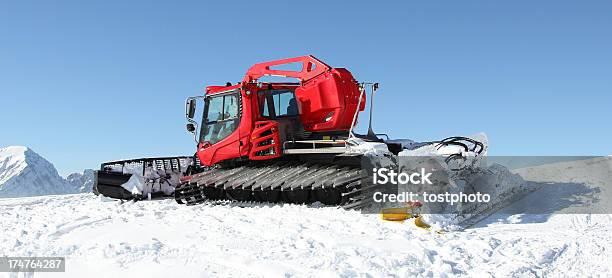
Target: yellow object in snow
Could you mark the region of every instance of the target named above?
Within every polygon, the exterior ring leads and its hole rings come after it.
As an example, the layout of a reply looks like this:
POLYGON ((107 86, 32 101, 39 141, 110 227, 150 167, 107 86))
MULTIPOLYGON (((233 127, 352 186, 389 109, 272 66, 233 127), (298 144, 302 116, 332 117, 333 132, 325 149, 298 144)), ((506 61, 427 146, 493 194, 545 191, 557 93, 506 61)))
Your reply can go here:
POLYGON ((421 216, 417 216, 414 221, 415 226, 416 226, 427 231, 434 232, 438 234, 443 234, 446 232, 442 230, 432 230, 430 225, 424 222, 421 216))
POLYGON ((382 220, 391 221, 403 221, 413 217, 413 214, 409 212, 409 208, 407 207, 400 207, 396 208, 385 208, 381 210, 381 218, 382 220))
POLYGON ((431 226, 423 221, 421 216, 417 216, 419 217, 416 217, 414 223, 417 227, 425 229, 429 229, 431 226))
MULTIPOLYGON (((414 225, 419 228, 429 231, 431 231, 431 225, 424 222, 421 215, 417 215, 412 213, 412 209, 408 207, 399 207, 395 208, 385 208, 381 210, 381 220, 391 221, 402 222, 411 218, 414 218, 414 225)), ((445 231, 434 231, 439 234, 443 234, 445 231)))

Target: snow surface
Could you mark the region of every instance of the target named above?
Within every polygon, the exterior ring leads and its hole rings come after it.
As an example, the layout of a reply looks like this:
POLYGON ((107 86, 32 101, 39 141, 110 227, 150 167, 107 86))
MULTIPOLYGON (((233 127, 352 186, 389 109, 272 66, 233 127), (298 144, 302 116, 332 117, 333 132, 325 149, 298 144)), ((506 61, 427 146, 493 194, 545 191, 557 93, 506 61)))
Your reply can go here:
MULTIPOLYGON (((444 277, 453 276, 480 277, 495 276, 506 277, 612 276, 609 259, 612 255, 612 216, 608 214, 553 214, 555 208, 546 214, 509 214, 518 202, 487 218, 466 230, 439 234, 416 228, 410 222, 398 223, 381 221, 377 215, 363 215, 359 212, 327 207, 317 208, 299 205, 239 206, 235 204, 188 206, 179 205, 170 199, 156 201, 120 202, 86 194, 2 199, 0 205, 3 216, 0 220, 3 231, 0 235, 1 256, 67 256, 67 273, 36 273, 35 277, 196 277, 216 276, 239 277, 284 277, 288 276, 333 277, 427 276, 444 277)), ((595 186, 612 186, 612 180, 590 180, 591 177, 571 173, 573 168, 596 167, 609 161, 577 161, 572 169, 559 164, 548 165, 546 180, 557 182, 581 182, 595 186)), ((545 207, 551 203, 538 201, 550 197, 546 191, 538 190, 521 200, 545 207)), ((562 189, 554 198, 564 198, 562 189)), ((9 273, 0 273, 0 277, 10 277, 9 273)))
POLYGON ((59 194, 76 193, 81 192, 82 185, 75 185, 64 179, 60 176, 53 165, 31 149, 23 146, 9 146, 11 147, 0 148, 0 198, 7 197, 35 196, 40 195, 59 194))

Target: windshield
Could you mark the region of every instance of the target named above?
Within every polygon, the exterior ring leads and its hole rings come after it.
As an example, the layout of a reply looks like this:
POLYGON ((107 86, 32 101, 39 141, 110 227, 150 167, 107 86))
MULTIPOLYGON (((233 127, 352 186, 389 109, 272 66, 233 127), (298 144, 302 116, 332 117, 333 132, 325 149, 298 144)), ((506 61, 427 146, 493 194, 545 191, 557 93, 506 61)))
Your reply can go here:
POLYGON ((233 93, 207 97, 205 107, 201 135, 201 142, 207 142, 214 144, 229 136, 238 127, 239 121, 239 96, 237 91, 233 93))

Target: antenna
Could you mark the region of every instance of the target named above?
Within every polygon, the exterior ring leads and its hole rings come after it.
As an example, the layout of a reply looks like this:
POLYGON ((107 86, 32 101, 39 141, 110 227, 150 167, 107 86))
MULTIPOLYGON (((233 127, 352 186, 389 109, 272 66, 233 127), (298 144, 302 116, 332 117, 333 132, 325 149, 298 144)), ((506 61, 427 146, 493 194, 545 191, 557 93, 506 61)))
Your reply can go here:
POLYGON ((372 128, 373 106, 374 94, 377 90, 379 86, 379 83, 366 83, 366 85, 369 85, 371 89, 370 103, 369 116, 369 125, 368 129, 367 138, 378 139, 372 128))

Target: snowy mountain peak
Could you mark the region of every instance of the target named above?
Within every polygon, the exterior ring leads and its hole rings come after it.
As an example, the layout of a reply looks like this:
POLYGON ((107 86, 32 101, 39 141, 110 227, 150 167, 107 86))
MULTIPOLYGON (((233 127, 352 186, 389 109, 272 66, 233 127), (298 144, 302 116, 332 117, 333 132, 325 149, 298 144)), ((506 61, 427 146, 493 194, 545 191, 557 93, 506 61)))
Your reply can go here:
POLYGON ((67 176, 66 179, 78 192, 88 192, 92 189, 94 181, 94 170, 90 169, 86 169, 81 173, 73 173, 67 176))
POLYGON ((0 148, 0 197, 15 197, 57 194, 76 193, 81 191, 75 186, 61 177, 52 163, 51 163, 28 147, 20 146, 10 146, 8 147, 0 148))
POLYGON ((23 146, 8 146, 10 147, 0 148, 0 185, 5 183, 14 176, 17 175, 26 168, 27 164, 27 157, 33 154, 38 155, 32 151, 28 148, 23 146))

